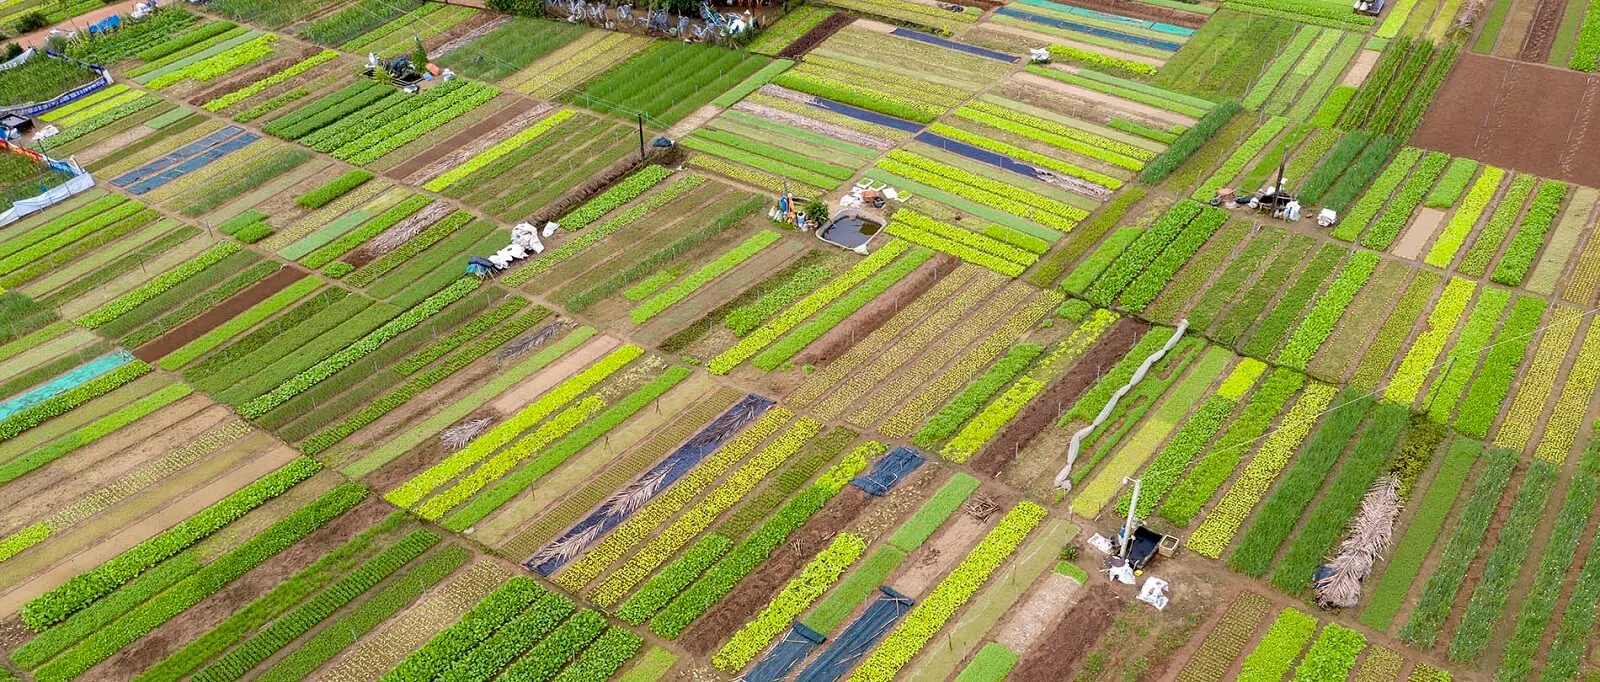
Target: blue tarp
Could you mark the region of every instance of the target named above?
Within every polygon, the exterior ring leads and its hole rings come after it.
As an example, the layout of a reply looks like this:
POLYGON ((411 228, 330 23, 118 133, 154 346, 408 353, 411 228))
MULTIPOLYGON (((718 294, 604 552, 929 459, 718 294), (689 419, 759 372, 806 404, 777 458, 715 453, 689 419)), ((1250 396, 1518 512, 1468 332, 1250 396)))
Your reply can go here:
POLYGON ((227 126, 195 142, 190 143, 164 156, 114 178, 111 182, 118 187, 125 187, 154 176, 164 169, 203 152, 244 131, 239 126, 227 126))
POLYGON ((861 120, 909 132, 918 132, 924 128, 922 124, 864 109, 819 97, 813 97, 810 105, 861 120))
POLYGON ((743 678, 745 682, 777 682, 785 677, 819 645, 825 641, 825 636, 796 621, 782 641, 775 647, 743 678))
POLYGON ((152 191, 189 173, 204 167, 218 159, 241 149, 259 139, 259 136, 253 133, 246 133, 204 152, 162 172, 153 178, 137 183, 126 188, 131 194, 140 195, 152 191))
POLYGON ((652 468, 621 489, 575 526, 524 562, 525 567, 544 576, 552 574, 580 552, 573 548, 585 548, 628 518, 646 503, 661 494, 702 460, 770 409, 775 403, 773 399, 751 393, 716 418, 652 468))
POLYGON ((926 461, 926 456, 915 448, 900 446, 892 450, 875 464, 870 472, 854 479, 851 484, 874 496, 885 495, 926 461))
POLYGON ((1013 17, 1040 24, 1137 45, 1142 45, 1166 51, 1176 51, 1183 46, 1179 43, 1157 40, 1149 37, 1133 35, 1094 26, 1024 12, 1008 7, 1001 7, 995 11, 1001 15, 1013 17))
POLYGON ((1038 172, 1036 167, 1015 160, 1010 157, 929 132, 918 133, 915 139, 920 142, 978 161, 1022 175, 1029 178, 1038 179, 1038 172))
POLYGON ((1006 53, 957 42, 930 34, 903 28, 896 28, 890 34, 970 54, 1009 63, 1015 63, 1019 57, 1006 53))
POLYGON ((0 419, 4 419, 24 410, 82 385, 134 360, 133 356, 127 350, 118 350, 88 362, 24 393, 4 401, 0 401, 0 419))
POLYGON ((870 606, 836 638, 798 678, 796 682, 834 682, 856 665, 859 661, 894 625, 898 620, 914 606, 914 601, 886 586, 880 586, 881 595, 877 602, 870 606))

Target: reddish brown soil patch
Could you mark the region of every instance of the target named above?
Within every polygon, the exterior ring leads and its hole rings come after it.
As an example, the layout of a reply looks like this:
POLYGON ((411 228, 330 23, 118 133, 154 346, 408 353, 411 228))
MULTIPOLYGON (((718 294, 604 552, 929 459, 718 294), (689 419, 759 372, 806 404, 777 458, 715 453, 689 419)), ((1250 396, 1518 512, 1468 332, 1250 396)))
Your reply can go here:
POLYGON ((1567 0, 1541 0, 1536 8, 1518 57, 1518 59, 1535 62, 1543 62, 1548 59, 1565 10, 1567 0))
POLYGON ((192 341, 302 278, 306 273, 297 266, 290 265, 246 289, 164 335, 134 350, 133 354, 138 358, 147 362, 152 362, 192 341))
POLYGON ((1007 679, 1016 682, 1053 682, 1070 678, 1065 673, 1082 655, 1092 647, 1100 635, 1113 621, 1122 600, 1111 587, 1102 583, 1095 585, 1053 625, 1028 658, 1020 662, 1007 679))
POLYGON ((1049 386, 1044 393, 1031 402, 993 439, 971 460, 971 467, 980 474, 995 477, 1041 431, 1057 419, 1066 406, 1072 405, 1100 376, 1100 368, 1110 367, 1127 353, 1150 326, 1124 318, 1097 340, 1095 344, 1068 373, 1049 386))
POLYGON ((513 104, 475 123, 464 130, 423 152, 389 169, 384 175, 398 180, 402 180, 418 170, 455 150, 492 131, 496 128, 519 115, 522 108, 513 104))
POLYGON ((777 56, 781 58, 792 59, 798 59, 846 26, 854 21, 854 16, 842 12, 831 15, 791 43, 780 50, 777 56))
POLYGON ((354 508, 268 560, 236 581, 160 626, 153 632, 104 661, 79 679, 84 680, 103 680, 126 679, 130 670, 143 670, 163 659, 311 563, 393 512, 392 508, 373 495, 354 508))
POLYGON ((1205 15, 1155 6, 1133 0, 1056 0, 1066 4, 1133 17, 1193 28, 1199 28, 1207 20, 1205 15))
POLYGON ((713 607, 677 641, 694 655, 704 656, 713 651, 746 622, 765 607, 775 594, 804 566, 828 546, 835 534, 853 521, 863 510, 872 498, 860 489, 849 486, 810 519, 755 572, 744 580, 726 597, 713 607))
POLYGON ((1591 75, 1551 67, 1471 54, 1461 56, 1411 142, 1417 146, 1469 157, 1497 166, 1592 186, 1600 186, 1600 135, 1590 134, 1584 103, 1592 100, 1600 82, 1591 75))
POLYGON ((846 352, 886 323, 920 295, 930 289, 959 265, 961 261, 945 254, 939 254, 883 293, 796 355, 793 362, 797 366, 820 365, 830 362, 846 352))

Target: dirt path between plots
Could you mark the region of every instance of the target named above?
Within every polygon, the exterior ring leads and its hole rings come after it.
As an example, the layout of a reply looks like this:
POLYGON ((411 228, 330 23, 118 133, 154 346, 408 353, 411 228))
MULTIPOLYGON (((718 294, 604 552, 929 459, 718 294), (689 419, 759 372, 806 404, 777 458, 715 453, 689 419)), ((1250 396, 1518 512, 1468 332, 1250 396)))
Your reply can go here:
POLYGON ((1411 225, 1403 234, 1391 251, 1395 255, 1410 260, 1418 260, 1424 249, 1432 240, 1435 233, 1444 221, 1445 213, 1439 209, 1423 207, 1419 210, 1411 225))
MULTIPOLYGON (((477 122, 429 149, 388 169, 383 175, 405 182, 420 183, 428 178, 410 176, 449 156, 451 162, 440 168, 439 172, 463 162, 469 157, 505 138, 496 139, 478 149, 474 142, 511 124, 520 124, 535 119, 554 108, 550 105, 525 108, 512 104, 477 122)), ((429 178, 437 173, 430 173, 429 178)))
POLYGON ((1065 670, 1093 646, 1101 633, 1113 622, 1122 598, 1107 584, 1101 583, 1091 587, 1075 605, 1057 620, 1032 654, 1020 662, 1006 679, 1018 682, 1052 682, 1066 678, 1065 670))
POLYGON ((698 129, 721 112, 723 107, 708 103, 698 108, 687 117, 668 128, 665 134, 668 138, 677 139, 683 137, 698 129))
POLYGON ((920 596, 961 559, 971 547, 975 545, 987 530, 986 523, 958 511, 956 517, 948 521, 946 527, 937 535, 908 557, 899 574, 889 581, 896 590, 909 596, 920 596))
POLYGON ((208 631, 218 623, 330 551, 392 513, 393 509, 375 496, 369 496, 365 501, 266 561, 220 590, 184 611, 142 638, 108 658, 77 679, 87 682, 96 682, 127 679, 129 671, 146 669, 208 631))
POLYGON ((133 354, 142 361, 153 362, 207 333, 253 306, 265 300, 305 276, 306 272, 296 265, 290 264, 279 271, 213 307, 186 323, 134 350, 133 354))
POLYGON ((1361 50, 1356 56, 1351 66, 1340 81, 1340 85, 1356 87, 1362 84, 1375 66, 1380 53, 1373 50, 1361 50))
POLYGON ((1536 8, 1517 58, 1524 61, 1543 62, 1548 59, 1561 22, 1564 16, 1567 0, 1541 0, 1536 8))
POLYGON ((275 448, 249 463, 185 497, 176 500, 159 511, 83 550, 67 560, 39 573, 0 596, 0 613, 15 613, 28 601, 63 583, 70 578, 102 563, 219 501, 230 494, 293 460, 299 453, 285 446, 275 448))
POLYGON ((685 649, 698 656, 704 656, 713 651, 768 603, 798 571, 826 548, 836 534, 858 517, 873 498, 858 488, 847 486, 799 529, 758 569, 693 625, 678 641, 685 649))
POLYGON ((1150 326, 1124 318, 1094 344, 1065 375, 1053 382, 1042 394, 1032 401, 992 439, 971 461, 972 468, 981 474, 994 478, 1012 462, 1016 455, 1032 441, 1036 435, 1056 421, 1067 406, 1073 405, 1086 390, 1098 380, 1105 370, 1121 360, 1150 326))
POLYGON ((924 292, 932 288, 959 266, 961 261, 951 256, 941 253, 928 261, 811 344, 793 359, 795 366, 824 365, 831 362, 855 346, 858 340, 863 340, 885 324, 904 307, 910 304, 924 292))
POLYGON ((504 415, 509 415, 520 409, 559 383, 623 344, 618 338, 608 335, 598 335, 584 345, 571 351, 530 378, 489 403, 490 407, 504 415))

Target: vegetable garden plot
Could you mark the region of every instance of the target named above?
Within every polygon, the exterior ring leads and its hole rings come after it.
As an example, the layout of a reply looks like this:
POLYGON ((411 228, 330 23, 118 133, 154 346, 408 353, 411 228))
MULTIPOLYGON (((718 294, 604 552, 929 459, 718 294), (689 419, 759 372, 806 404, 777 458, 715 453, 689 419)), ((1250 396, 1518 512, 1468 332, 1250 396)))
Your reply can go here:
POLYGON ((48 57, 41 53, 21 64, 0 73, 0 90, 5 93, 0 99, 0 106, 45 102, 100 78, 95 72, 73 61, 48 57))
POLYGON ((428 186, 506 220, 520 220, 626 155, 637 151, 637 141, 624 124, 582 113, 569 115, 558 113, 474 157, 462 165, 429 182, 428 186))
POLYGON ((806 62, 773 79, 776 85, 898 118, 921 122, 932 121, 988 82, 1001 77, 1010 70, 1007 65, 996 61, 904 38, 889 36, 863 29, 848 27, 833 36, 809 54, 806 62), (893 82, 886 82, 881 76, 886 73, 894 75, 893 82))
POLYGON ((260 138, 256 135, 236 126, 228 126, 193 143, 188 144, 161 158, 112 179, 112 184, 133 194, 140 195, 159 188, 189 173, 200 169, 222 157, 238 151, 260 138))
POLYGON ((909 0, 831 0, 827 4, 849 10, 883 17, 899 22, 928 27, 948 34, 962 30, 978 20, 983 12, 975 7, 966 7, 960 12, 952 12, 936 5, 909 0))
POLYGON ((613 112, 625 115, 642 114, 650 119, 653 125, 664 127, 671 125, 766 65, 766 58, 707 46, 678 43, 658 43, 638 55, 587 81, 581 90, 572 91, 563 99, 603 113, 613 112))
POLYGON ((439 56, 439 63, 471 78, 493 82, 509 76, 541 57, 588 33, 584 27, 568 23, 518 17, 439 56))
POLYGON ((1156 58, 1163 61, 1170 58, 1195 33, 1194 29, 1044 0, 1026 0, 1016 5, 1000 8, 990 20, 999 25, 1012 26, 1059 36, 1070 43, 1107 48, 1113 51, 1156 58))
POLYGON ((538 59, 525 68, 502 79, 504 86, 542 99, 554 99, 583 84, 594 77, 650 47, 654 42, 645 37, 621 32, 589 31, 538 59))
MULTIPOLYGON (((735 112, 714 118, 705 130, 698 131, 682 141, 683 146, 724 160, 737 166, 803 183, 796 190, 800 195, 817 196, 835 189, 854 176, 856 170, 878 155, 878 150, 788 125, 735 112)), ((728 173, 735 179, 740 179, 739 173, 728 173)))
POLYGON ((1151 81, 1155 85, 1215 100, 1244 97, 1252 82, 1267 68, 1268 62, 1282 52, 1297 30, 1297 25, 1290 20, 1244 13, 1230 9, 1225 9, 1213 15, 1169 60, 1151 81))
POLYGON ((1089 210, 1074 204, 1081 199, 1064 197, 1067 201, 1042 195, 916 152, 897 150, 878 162, 873 170, 868 171, 868 177, 896 186, 904 194, 924 194, 936 201, 1045 241, 1054 241, 1089 215, 1089 210))
POLYGON ((1245 94, 1242 103, 1248 108, 1274 115, 1287 115, 1296 120, 1307 120, 1318 106, 1358 50, 1361 41, 1358 35, 1335 29, 1306 26, 1297 31, 1284 52, 1273 61, 1245 94))
POLYGON ((442 519, 445 526, 462 531, 501 506, 684 379, 689 372, 681 368, 669 368, 657 375, 648 360, 637 370, 616 374, 643 352, 637 346, 624 346, 575 374, 457 452, 386 494, 386 499, 398 505, 410 507, 427 519, 442 519), (615 373, 617 379, 593 394, 583 395, 615 373))
POLYGON ((387 55, 399 54, 413 48, 416 40, 421 40, 426 47, 433 48, 456 31, 457 26, 472 26, 483 13, 476 8, 455 6, 443 8, 431 7, 427 4, 343 44, 343 50, 359 52, 371 51, 387 55))
POLYGON ((9 210, 15 201, 34 197, 38 195, 41 189, 61 184, 71 178, 70 174, 53 169, 42 163, 36 163, 30 157, 7 153, 0 161, 0 210, 9 210))

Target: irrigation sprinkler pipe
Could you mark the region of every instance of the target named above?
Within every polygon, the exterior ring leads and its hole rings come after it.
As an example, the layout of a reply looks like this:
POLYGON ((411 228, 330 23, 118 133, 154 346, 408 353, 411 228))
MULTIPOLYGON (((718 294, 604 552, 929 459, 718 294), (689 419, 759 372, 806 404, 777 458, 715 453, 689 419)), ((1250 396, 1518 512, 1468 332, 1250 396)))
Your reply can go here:
POLYGON ((1187 318, 1179 322, 1174 332, 1164 345, 1146 358, 1125 384, 1117 389, 1090 424, 1074 433, 1069 445, 1066 465, 1057 474, 1054 481, 1055 488, 1066 491, 1071 489, 1070 475, 1081 445, 1081 441, 1107 420, 1119 401, 1141 381, 1153 365, 1165 356, 1182 338, 1188 326, 1187 318))

